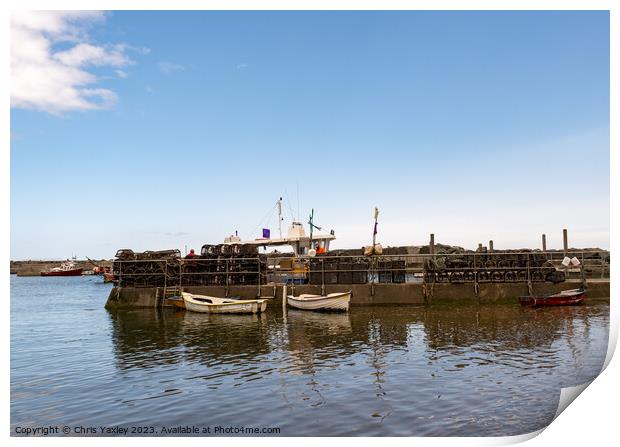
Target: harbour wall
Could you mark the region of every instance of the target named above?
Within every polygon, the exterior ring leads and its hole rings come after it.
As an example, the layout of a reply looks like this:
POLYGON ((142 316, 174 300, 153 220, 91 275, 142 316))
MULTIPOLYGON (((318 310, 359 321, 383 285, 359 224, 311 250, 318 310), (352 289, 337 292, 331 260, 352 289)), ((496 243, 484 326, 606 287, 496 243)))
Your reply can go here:
MULTIPOLYGON (((63 261, 33 260, 27 260, 25 261, 10 261, 10 273, 19 276, 40 276, 40 272, 48 271, 55 267, 59 267, 63 261)), ((85 270, 91 270, 94 268, 93 264, 86 260, 77 260, 75 263, 77 268, 81 268, 85 270)), ((112 261, 108 260, 93 260, 97 265, 112 268, 112 261)))
MULTIPOLYGON (((315 294, 341 292, 347 290, 352 290, 351 305, 418 305, 459 303, 480 304, 489 304, 516 303, 518 297, 529 294, 527 285, 522 283, 478 283, 478 294, 473 283, 453 284, 437 283, 433 284, 413 283, 404 284, 373 284, 325 285, 323 292, 321 285, 288 285, 287 293, 297 295, 304 293, 315 294)), ((165 307, 170 306, 164 298, 164 294, 171 294, 162 288, 151 287, 137 288, 122 288, 116 287, 111 290, 106 304, 106 308, 165 307)), ((213 286, 189 286, 182 289, 187 292, 221 297, 230 296, 238 296, 244 299, 254 299, 260 294, 257 286, 213 286)), ((606 279, 588 281, 588 301, 610 302, 610 282, 606 279)), ((533 286, 533 293, 543 295, 580 287, 580 280, 569 280, 560 284, 546 283, 538 283, 533 286)), ((273 298, 279 302, 282 296, 282 285, 266 285, 259 288, 261 297, 273 298)))

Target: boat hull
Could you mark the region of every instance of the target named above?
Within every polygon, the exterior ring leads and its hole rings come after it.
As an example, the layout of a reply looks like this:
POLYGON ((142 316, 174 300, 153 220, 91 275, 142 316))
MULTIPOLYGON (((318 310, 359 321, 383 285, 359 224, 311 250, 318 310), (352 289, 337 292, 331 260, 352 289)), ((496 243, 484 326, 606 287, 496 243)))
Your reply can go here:
POLYGON ((82 267, 76 269, 67 270, 55 271, 41 272, 41 276, 81 276, 83 271, 82 267))
POLYGON ((291 295, 287 296, 287 301, 288 305, 294 308, 302 310, 318 310, 341 311, 348 311, 351 297, 351 292, 344 293, 336 293, 325 296, 315 295, 300 295, 298 298, 291 295))
POLYGON ((111 283, 115 282, 115 275, 112 273, 105 272, 104 274, 103 272, 103 282, 106 283, 111 283))
POLYGON ((580 305, 586 298, 586 289, 575 289, 574 290, 564 291, 556 294, 545 296, 524 296, 519 298, 520 304, 525 307, 537 307, 560 306, 580 305))
POLYGON ((180 296, 173 296, 175 297, 170 297, 166 298, 166 302, 170 304, 175 307, 182 309, 186 309, 185 303, 184 299, 180 296))
POLYGON ((186 309, 193 312, 219 314, 252 314, 264 312, 268 303, 264 300, 231 300, 201 295, 195 295, 183 292, 182 295, 184 303, 186 309))

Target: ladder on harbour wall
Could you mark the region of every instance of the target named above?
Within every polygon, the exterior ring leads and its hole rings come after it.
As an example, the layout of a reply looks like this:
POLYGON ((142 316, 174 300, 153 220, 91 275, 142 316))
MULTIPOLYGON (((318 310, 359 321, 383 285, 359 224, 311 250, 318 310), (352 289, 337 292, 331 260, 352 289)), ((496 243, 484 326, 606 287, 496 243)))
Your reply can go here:
POLYGON ((165 287, 158 287, 156 290, 156 304, 155 302, 156 307, 160 307, 164 305, 166 299, 169 298, 180 295, 181 291, 181 287, 177 286, 173 286, 169 287, 163 286, 165 287))

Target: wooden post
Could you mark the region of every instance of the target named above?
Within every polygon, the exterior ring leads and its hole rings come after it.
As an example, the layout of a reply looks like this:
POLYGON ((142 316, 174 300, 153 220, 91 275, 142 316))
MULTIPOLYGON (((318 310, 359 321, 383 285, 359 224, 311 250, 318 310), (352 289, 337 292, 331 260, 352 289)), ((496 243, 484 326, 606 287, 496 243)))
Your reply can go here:
POLYGON ((490 240, 489 243, 489 252, 493 252, 493 240, 490 240))
POLYGON ((474 251, 473 258, 474 278, 474 291, 475 295, 478 300, 478 304, 479 302, 479 287, 477 269, 476 257, 476 253, 474 251))
POLYGON ((546 235, 544 234, 542 234, 542 248, 543 252, 545 252, 547 251, 546 242, 546 235))
POLYGON ((261 263, 260 258, 257 259, 258 269, 258 298, 262 297, 261 296, 261 263))
POLYGON ((321 294, 321 295, 325 295, 325 285, 324 280, 325 270, 324 263, 324 259, 321 259, 322 275, 321 294))
POLYGON ((435 248, 435 240, 433 232, 432 234, 431 232, 430 237, 429 252, 432 256, 434 254, 435 248))
POLYGON ((229 271, 228 258, 225 263, 226 269, 225 278, 226 284, 225 293, 225 297, 228 297, 229 293, 229 271))
MULTIPOLYGON (((161 305, 163 306, 163 303, 166 298, 167 288, 167 278, 168 266, 168 262, 166 259, 165 263, 165 267, 164 282, 163 296, 164 295, 163 299, 160 304, 161 305)), ((179 273, 181 272, 182 268, 181 264, 180 267, 179 273)))
POLYGON ((563 229, 563 240, 564 254, 566 257, 568 250, 568 236, 567 229, 563 229))

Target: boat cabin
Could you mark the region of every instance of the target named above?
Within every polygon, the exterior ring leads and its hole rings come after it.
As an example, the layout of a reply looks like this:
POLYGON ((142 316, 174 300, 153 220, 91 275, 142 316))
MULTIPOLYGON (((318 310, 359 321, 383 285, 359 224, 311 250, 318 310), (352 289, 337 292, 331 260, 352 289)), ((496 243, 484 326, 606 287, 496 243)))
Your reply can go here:
POLYGON ((287 246, 291 246, 296 256, 313 256, 318 253, 323 253, 329 251, 330 242, 336 238, 333 230, 328 234, 313 234, 311 241, 310 236, 306 235, 303 225, 299 222, 294 221, 288 229, 287 236, 282 238, 271 238, 269 237, 243 241, 237 236, 230 236, 225 239, 224 244, 241 244, 267 248, 268 247, 287 246))

